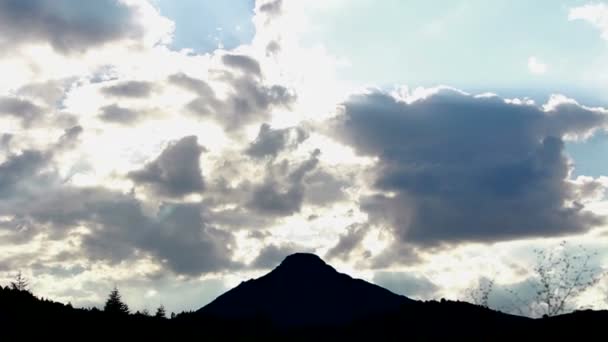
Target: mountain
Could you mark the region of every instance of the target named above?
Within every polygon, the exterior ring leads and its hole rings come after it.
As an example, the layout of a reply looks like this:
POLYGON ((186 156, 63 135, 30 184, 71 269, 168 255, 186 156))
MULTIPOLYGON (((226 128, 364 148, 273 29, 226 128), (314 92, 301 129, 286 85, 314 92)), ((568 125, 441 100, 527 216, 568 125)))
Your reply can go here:
POLYGON ((531 339, 559 341, 572 337, 593 336, 603 330, 608 318, 608 311, 581 311, 551 318, 535 319, 507 314, 461 301, 417 301, 391 292, 381 287, 338 272, 314 254, 298 253, 289 256, 271 272, 259 278, 246 281, 225 293, 187 318, 189 322, 212 322, 217 331, 224 331, 228 336, 246 338, 256 336, 264 339, 275 338, 282 340, 439 340, 450 338, 465 339, 471 341, 531 339))
POLYGON ((334 326, 346 324, 383 314, 397 312, 403 305, 412 305, 415 301, 403 296, 395 294, 384 288, 338 272, 314 254, 298 253, 289 256, 271 272, 259 278, 246 281, 225 293, 206 306, 198 310, 197 314, 228 319, 248 319, 256 317, 264 317, 279 327, 312 326, 334 326))
POLYGON ((367 340, 372 341, 436 341, 453 340, 478 341, 504 341, 521 340, 544 341, 605 340, 608 311, 578 311, 550 318, 534 319, 510 315, 464 302, 443 300, 439 301, 417 301, 393 293, 380 287, 338 272, 313 254, 295 254, 288 257, 274 270, 260 278, 244 282, 196 312, 183 312, 170 319, 156 318, 139 313, 121 314, 101 311, 95 308, 77 308, 37 297, 31 292, 0 286, 0 341, 39 340, 84 340, 93 338, 97 340, 158 340, 301 341, 367 340))

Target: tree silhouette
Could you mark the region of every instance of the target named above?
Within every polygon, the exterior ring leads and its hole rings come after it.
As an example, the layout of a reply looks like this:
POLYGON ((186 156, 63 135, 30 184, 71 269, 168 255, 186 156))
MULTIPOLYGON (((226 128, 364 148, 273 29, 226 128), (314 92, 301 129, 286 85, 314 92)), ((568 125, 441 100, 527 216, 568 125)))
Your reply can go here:
POLYGON ((566 241, 562 241, 556 249, 547 250, 535 249, 536 263, 533 269, 535 279, 529 283, 534 293, 532 298, 525 299, 513 290, 507 290, 513 297, 515 305, 515 310, 518 314, 536 317, 546 317, 559 315, 574 310, 573 301, 581 294, 598 283, 604 275, 601 269, 592 265, 592 259, 598 253, 592 253, 579 244, 577 252, 573 254, 566 241))
POLYGON ((465 290, 465 295, 470 302, 477 305, 487 308, 489 308, 489 297, 493 290, 494 286, 494 279, 487 279, 479 279, 476 286, 465 290))
POLYGON ((19 271, 15 277, 15 281, 11 282, 10 285, 12 289, 20 291, 28 291, 29 293, 28 286, 28 282, 24 276, 23 276, 21 271, 19 271))
POLYGON ((156 318, 166 318, 166 313, 164 305, 161 304, 157 309, 155 315, 156 318))
POLYGON ((590 264, 591 258, 596 254, 590 254, 583 246, 578 246, 581 253, 572 254, 568 251, 566 242, 565 241, 560 244, 560 249, 564 251, 560 255, 553 250, 548 252, 541 250, 536 251, 538 263, 534 269, 539 278, 539 284, 535 286, 536 294, 536 301, 539 303, 544 315, 551 316, 557 315, 563 313, 568 310, 569 301, 573 299, 586 290, 599 282, 602 276, 600 270, 590 264))
POLYGON ((116 285, 110 293, 104 307, 104 311, 113 314, 129 314, 129 309, 126 303, 122 302, 120 294, 116 285))

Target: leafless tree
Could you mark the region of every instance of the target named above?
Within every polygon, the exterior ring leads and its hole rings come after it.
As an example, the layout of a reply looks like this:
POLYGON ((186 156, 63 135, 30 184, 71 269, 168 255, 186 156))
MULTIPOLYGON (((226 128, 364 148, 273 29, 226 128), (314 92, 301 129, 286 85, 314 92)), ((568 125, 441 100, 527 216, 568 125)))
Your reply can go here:
POLYGON ((535 249, 536 262, 533 268, 534 278, 530 283, 533 289, 532 298, 524 299, 512 290, 507 290, 513 297, 513 301, 518 304, 515 308, 517 313, 532 316, 553 316, 565 313, 573 309, 573 301, 583 292, 597 284, 604 275, 601 268, 594 266, 592 262, 597 253, 592 253, 579 244, 575 250, 570 248, 564 240, 558 247, 550 250, 540 249, 535 249))
POLYGON ((471 303, 487 308, 489 307, 489 297, 493 290, 494 286, 494 279, 484 279, 479 279, 476 286, 465 290, 465 296, 471 303))

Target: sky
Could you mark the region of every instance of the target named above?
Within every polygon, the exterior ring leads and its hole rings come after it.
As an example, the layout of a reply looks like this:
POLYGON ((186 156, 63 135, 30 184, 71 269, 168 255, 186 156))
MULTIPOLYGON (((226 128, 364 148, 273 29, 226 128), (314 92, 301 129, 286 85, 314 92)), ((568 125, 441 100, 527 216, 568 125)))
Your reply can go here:
MULTIPOLYGON (((447 298, 462 299, 467 290, 491 278, 497 285, 496 307, 507 304, 506 289, 515 288, 525 294, 534 281, 534 248, 576 253, 578 245, 593 254, 592 266, 597 275, 608 269, 608 202, 604 194, 608 185, 608 67, 608 3, 585 1, 462 0, 452 1, 247 0, 224 2, 201 0, 28 0, 0 0, 0 187, 0 283, 7 284, 20 269, 37 295, 81 306, 101 306, 115 284, 133 310, 153 309, 162 303, 170 311, 195 310, 242 281, 265 274, 293 252, 315 252, 339 270, 417 299, 447 298)), ((576 298, 577 307, 607 308, 608 280, 603 280, 576 298)))

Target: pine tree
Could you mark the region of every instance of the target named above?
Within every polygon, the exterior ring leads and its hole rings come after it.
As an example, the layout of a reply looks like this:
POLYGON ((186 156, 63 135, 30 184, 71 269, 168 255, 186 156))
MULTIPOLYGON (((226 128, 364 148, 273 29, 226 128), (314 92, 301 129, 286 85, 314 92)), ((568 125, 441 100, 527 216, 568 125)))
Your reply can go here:
POLYGON ((129 310, 128 305, 121 301, 121 296, 116 286, 110 293, 104 307, 104 311, 113 314, 129 314, 129 310))
POLYGON ((166 313, 164 305, 161 304, 157 309, 156 314, 155 312, 155 317, 158 318, 166 318, 166 313))

